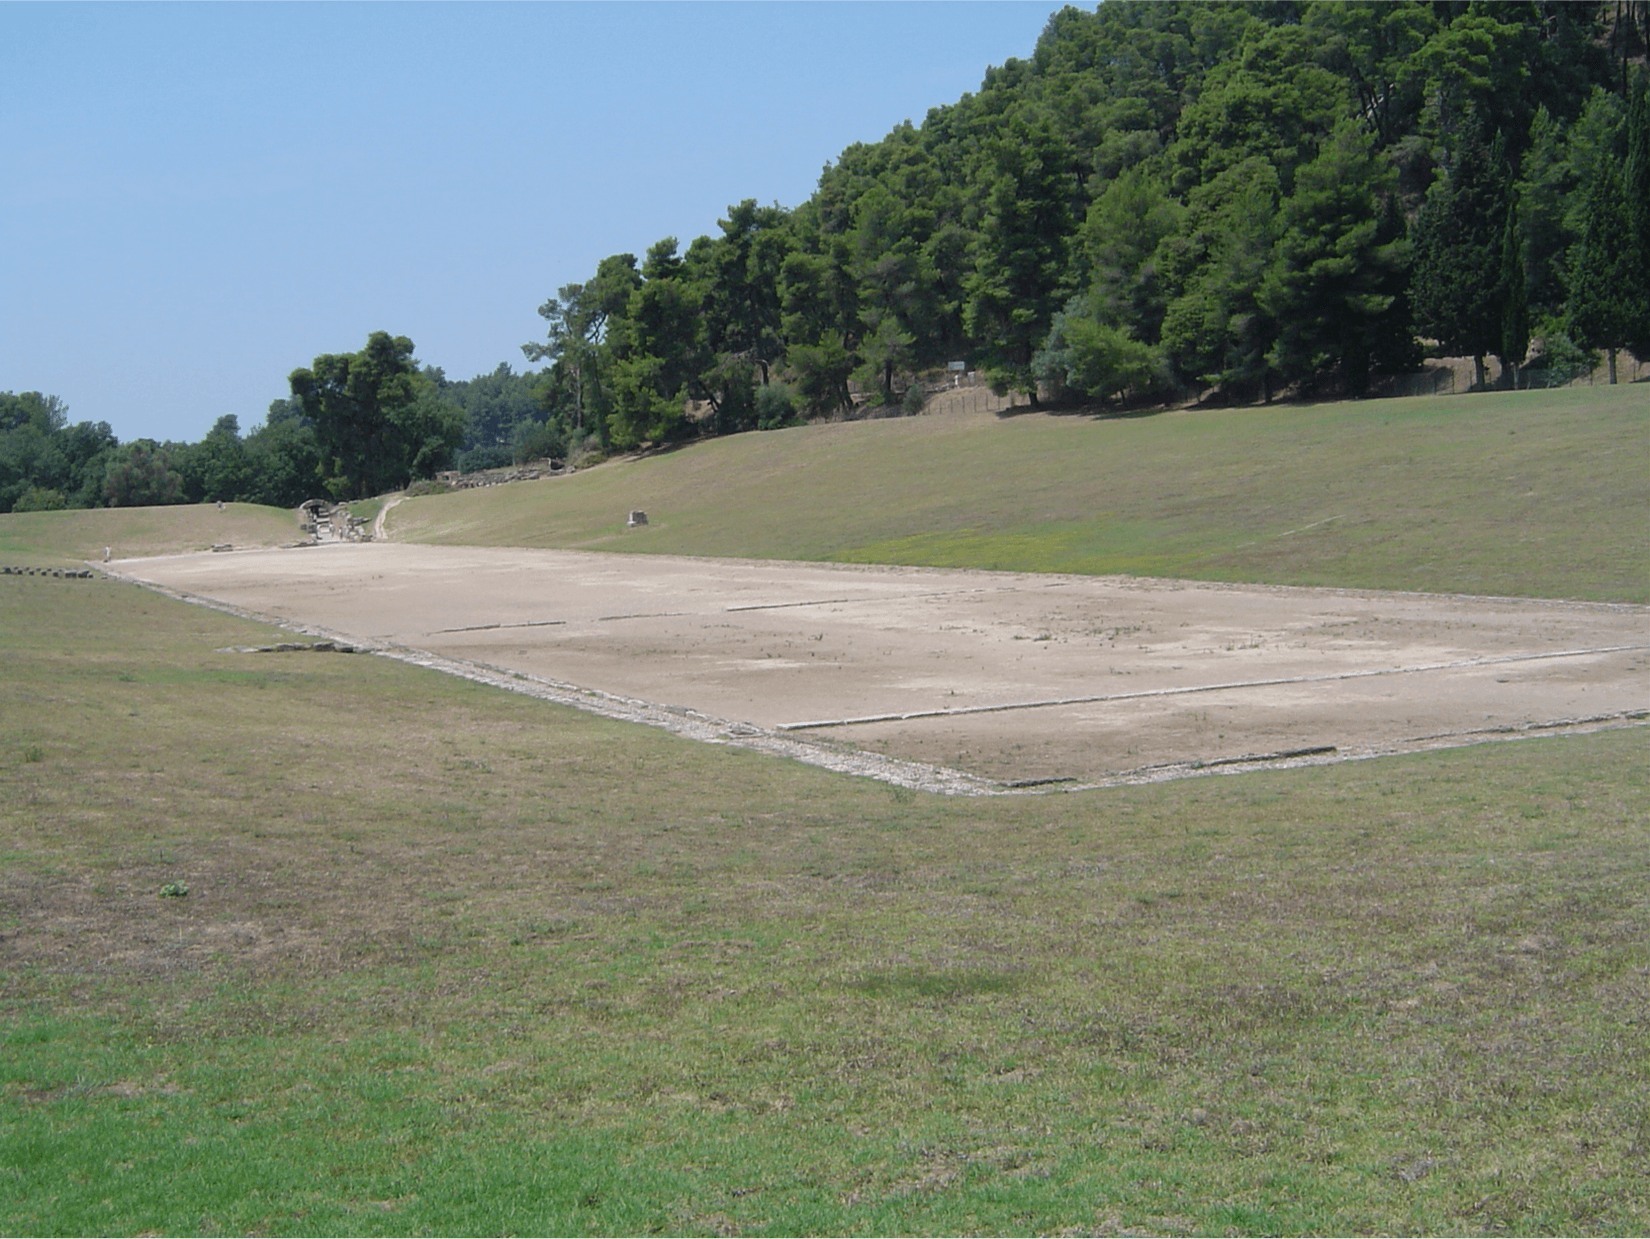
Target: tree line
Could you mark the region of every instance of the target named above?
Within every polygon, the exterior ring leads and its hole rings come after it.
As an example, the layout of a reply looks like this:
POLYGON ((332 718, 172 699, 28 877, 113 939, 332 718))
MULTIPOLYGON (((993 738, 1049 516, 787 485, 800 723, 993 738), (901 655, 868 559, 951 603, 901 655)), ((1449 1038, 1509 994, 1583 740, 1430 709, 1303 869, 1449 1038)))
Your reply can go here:
POLYGON ((1362 396, 1376 375, 1415 369, 1427 347, 1444 356, 1500 357, 1504 370, 1577 368, 1593 350, 1650 352, 1650 178, 1643 64, 1650 9, 1642 3, 1109 3, 1090 13, 1069 7, 1052 17, 1031 58, 990 70, 979 92, 842 154, 794 211, 743 202, 683 252, 674 238, 603 260, 587 283, 566 285, 540 309, 549 330, 526 354, 549 364, 546 405, 563 426, 623 449, 691 434, 749 429, 864 403, 917 403, 922 373, 959 360, 1003 390, 1090 402, 1208 392, 1233 403, 1269 399, 1280 390, 1362 396))
POLYGON ((106 424, 68 426, 61 405, 34 392, 0 401, 0 507, 239 498, 275 503, 372 493, 453 463, 466 467, 785 425, 866 405, 920 407, 923 375, 957 362, 1037 401, 1155 401, 1190 394, 1239 404, 1282 393, 1360 396, 1433 355, 1474 357, 1480 385, 1497 356, 1505 382, 1568 375, 1625 349, 1650 357, 1650 112, 1644 68, 1650 0, 1140 2, 1109 0, 1091 12, 1069 7, 1052 16, 1031 57, 988 70, 980 90, 839 155, 799 207, 732 205, 715 234, 610 256, 540 306, 547 333, 522 349, 542 371, 499 370, 458 383, 415 361, 410 340, 376 332, 360 352, 316 357, 248 435, 228 416, 199 445, 115 444, 106 424))
POLYGON ((119 441, 107 422, 71 422, 61 399, 37 392, 0 392, 0 512, 226 501, 293 507, 310 498, 348 499, 383 493, 452 466, 481 468, 560 451, 564 444, 548 429, 540 403, 541 375, 500 365, 492 374, 453 383, 436 367, 418 365, 411 340, 375 331, 360 352, 319 356, 289 376, 290 396, 272 401, 264 419, 243 436, 237 415, 224 415, 199 442, 119 441))

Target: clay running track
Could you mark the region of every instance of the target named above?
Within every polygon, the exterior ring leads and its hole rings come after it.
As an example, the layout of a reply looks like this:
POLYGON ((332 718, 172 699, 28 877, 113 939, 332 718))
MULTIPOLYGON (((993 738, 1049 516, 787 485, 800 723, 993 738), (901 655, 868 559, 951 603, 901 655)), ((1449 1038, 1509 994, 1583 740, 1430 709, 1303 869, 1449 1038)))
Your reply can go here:
POLYGON ((195 599, 572 705, 910 785, 965 792, 1089 786, 1363 757, 1512 738, 1642 725, 1650 714, 1650 609, 1639 606, 968 571, 375 543, 133 560, 110 565, 117 573, 195 599))

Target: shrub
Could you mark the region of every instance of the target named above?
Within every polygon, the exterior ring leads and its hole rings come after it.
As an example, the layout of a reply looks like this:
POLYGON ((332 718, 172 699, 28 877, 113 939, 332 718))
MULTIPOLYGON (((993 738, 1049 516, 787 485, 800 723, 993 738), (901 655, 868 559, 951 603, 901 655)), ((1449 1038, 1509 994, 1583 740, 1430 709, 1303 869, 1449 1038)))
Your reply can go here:
POLYGON ((513 437, 511 453, 512 462, 519 464, 533 460, 549 458, 563 458, 567 455, 568 447, 567 439, 561 428, 552 422, 547 421, 543 423, 524 423, 518 427, 513 437))
POLYGON ((1132 391, 1139 395, 1152 394, 1165 387, 1165 365, 1160 351, 1135 339, 1128 328, 1100 321, 1090 313, 1087 303, 1078 298, 1054 319, 1051 332, 1031 363, 1035 375, 1058 399, 1078 395, 1104 400, 1132 391))
POLYGON ((1561 386, 1582 375, 1590 372, 1597 364, 1597 355, 1580 346, 1556 323, 1543 324, 1539 352, 1522 367, 1532 386, 1561 386))
POLYGON ((599 432, 592 431, 585 435, 573 437, 568 446, 567 463, 573 467, 589 467, 603 462, 607 457, 599 432))
POLYGON ((759 430, 770 430, 800 424, 795 396, 789 387, 778 383, 770 383, 757 389, 754 398, 755 424, 759 430))
POLYGON ((19 496, 12 507, 12 511, 20 513, 24 512, 62 510, 68 506, 65 496, 58 490, 36 486, 31 486, 19 496))

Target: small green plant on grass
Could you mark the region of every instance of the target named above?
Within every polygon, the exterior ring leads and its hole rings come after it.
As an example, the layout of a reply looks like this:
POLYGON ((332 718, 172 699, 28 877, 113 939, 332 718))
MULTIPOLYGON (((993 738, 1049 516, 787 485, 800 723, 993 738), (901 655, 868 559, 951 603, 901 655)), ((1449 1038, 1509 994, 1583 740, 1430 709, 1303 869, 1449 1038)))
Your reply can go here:
POLYGON ((187 897, 189 893, 189 887, 184 882, 173 881, 167 883, 160 888, 159 895, 164 898, 178 898, 187 897))

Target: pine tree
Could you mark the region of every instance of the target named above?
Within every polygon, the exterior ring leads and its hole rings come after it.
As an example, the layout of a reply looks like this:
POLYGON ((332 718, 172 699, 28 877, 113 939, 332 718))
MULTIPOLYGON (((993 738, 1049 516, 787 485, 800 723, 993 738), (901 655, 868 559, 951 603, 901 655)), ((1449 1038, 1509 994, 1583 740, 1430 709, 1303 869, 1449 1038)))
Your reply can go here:
POLYGON ((1376 253, 1381 264, 1380 294, 1390 299, 1388 307, 1370 326, 1369 346, 1370 364, 1377 371, 1390 374, 1407 373, 1419 368, 1424 357, 1412 326, 1414 319, 1410 295, 1412 251, 1408 225, 1399 202, 1399 196, 1395 193, 1387 196, 1376 236, 1376 253))
POLYGON ((1031 393, 1035 404, 1036 382, 1031 370, 1032 355, 1047 336, 1054 315, 1070 297, 1068 248, 1075 229, 1073 207, 1075 193, 1070 154, 1046 120, 1017 129, 1006 127, 992 149, 975 270, 968 280, 963 322, 995 386, 1031 393))
POLYGON ((1352 120, 1343 121, 1315 159, 1297 172, 1294 193, 1279 206, 1280 235, 1256 300, 1278 326, 1269 361, 1285 382, 1312 378, 1338 365, 1349 395, 1367 395, 1372 347, 1379 319, 1390 307, 1394 297, 1382 289, 1393 252, 1383 250, 1379 195, 1390 187, 1391 174, 1373 153, 1373 138, 1352 120))

